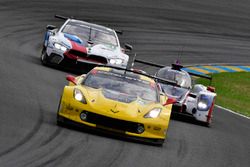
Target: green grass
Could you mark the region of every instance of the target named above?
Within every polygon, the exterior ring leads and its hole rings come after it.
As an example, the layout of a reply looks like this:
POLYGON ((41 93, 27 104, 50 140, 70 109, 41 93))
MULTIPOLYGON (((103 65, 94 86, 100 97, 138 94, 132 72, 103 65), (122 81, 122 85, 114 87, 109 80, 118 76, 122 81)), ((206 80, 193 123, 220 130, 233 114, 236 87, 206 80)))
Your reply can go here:
MULTIPOLYGON (((212 85, 213 86, 215 87, 217 95, 216 100, 216 104, 221 106, 232 110, 247 116, 250 117, 250 72, 238 72, 234 73, 223 73, 213 74, 212 85)), ((206 85, 210 84, 208 83, 210 82, 204 79, 200 78, 196 80, 196 83, 200 83, 206 85)))

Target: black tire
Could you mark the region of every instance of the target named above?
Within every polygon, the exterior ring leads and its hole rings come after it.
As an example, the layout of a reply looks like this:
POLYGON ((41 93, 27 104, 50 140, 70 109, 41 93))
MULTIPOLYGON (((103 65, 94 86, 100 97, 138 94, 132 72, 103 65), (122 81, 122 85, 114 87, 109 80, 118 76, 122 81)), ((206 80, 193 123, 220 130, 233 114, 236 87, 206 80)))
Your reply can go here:
POLYGON ((64 122, 58 118, 60 118, 57 114, 57 123, 56 121, 57 125, 58 126, 64 127, 62 126, 64 126, 64 122))
POLYGON ((211 127, 211 123, 207 122, 205 124, 206 127, 210 128, 211 127))
POLYGON ((211 123, 207 122, 201 122, 201 125, 209 128, 211 127, 211 123))
POLYGON ((46 52, 46 47, 43 47, 41 54, 41 62, 43 65, 47 65, 48 63, 48 56, 46 52))

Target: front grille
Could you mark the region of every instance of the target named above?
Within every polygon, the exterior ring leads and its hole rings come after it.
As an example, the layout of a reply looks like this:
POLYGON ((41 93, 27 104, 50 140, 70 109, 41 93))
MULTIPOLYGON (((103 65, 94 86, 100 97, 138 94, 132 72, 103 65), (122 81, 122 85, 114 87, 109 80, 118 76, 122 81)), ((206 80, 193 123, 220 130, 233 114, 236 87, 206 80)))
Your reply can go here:
POLYGON ((69 55, 79 57, 81 59, 88 61, 94 62, 96 63, 107 64, 108 62, 106 58, 101 56, 95 55, 87 55, 86 53, 71 49, 68 53, 69 55))
POLYGON ((88 55, 86 53, 82 52, 72 49, 69 51, 69 54, 80 57, 85 57, 88 55))
POLYGON ((138 133, 139 135, 138 128, 140 126, 144 127, 143 124, 138 123, 134 122, 126 121, 113 118, 104 116, 90 112, 86 111, 82 111, 85 112, 87 115, 87 119, 84 121, 91 123, 102 126, 109 128, 111 128, 117 130, 130 132, 134 133, 138 133))
POLYGON ((88 58, 90 60, 98 62, 103 64, 107 64, 108 62, 106 58, 101 56, 93 55, 89 55, 88 58))

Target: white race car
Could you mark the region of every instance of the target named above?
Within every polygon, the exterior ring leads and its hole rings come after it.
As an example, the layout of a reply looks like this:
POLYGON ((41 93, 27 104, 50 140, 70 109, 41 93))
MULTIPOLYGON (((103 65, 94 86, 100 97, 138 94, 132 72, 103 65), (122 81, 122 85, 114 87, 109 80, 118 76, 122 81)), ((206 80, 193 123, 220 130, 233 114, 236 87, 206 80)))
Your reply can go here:
POLYGON ((186 112, 194 116, 196 120, 204 122, 209 126, 211 122, 212 114, 214 106, 216 94, 214 88, 209 86, 207 87, 203 85, 199 84, 197 84, 193 86, 193 88, 190 93, 187 97, 185 104, 186 106, 186 112))
POLYGON ((171 81, 167 83, 166 82, 158 81, 159 85, 159 89, 169 97, 177 99, 175 104, 174 102, 172 109, 172 113, 185 114, 194 117, 198 121, 204 122, 208 126, 210 125, 213 111, 216 94, 214 88, 210 86, 206 87, 206 86, 200 84, 196 84, 192 86, 192 80, 190 75, 193 75, 199 77, 205 78, 211 80, 211 77, 192 73, 182 70, 182 66, 178 64, 172 64, 172 67, 157 64, 140 60, 135 60, 135 62, 141 63, 161 68, 156 72, 156 77, 171 81), (171 82, 175 84, 171 84, 171 82))
POLYGON ((129 56, 124 52, 132 50, 132 46, 128 44, 125 44, 125 49, 121 48, 117 34, 115 30, 99 25, 86 22, 57 15, 54 17, 66 20, 64 24, 59 28, 52 25, 47 25, 47 30, 45 34, 45 39, 43 43, 43 47, 41 57, 41 62, 44 64, 53 64, 75 68, 73 69, 79 69, 79 70, 88 68, 90 69, 97 65, 106 65, 113 66, 126 67, 128 62, 129 56))

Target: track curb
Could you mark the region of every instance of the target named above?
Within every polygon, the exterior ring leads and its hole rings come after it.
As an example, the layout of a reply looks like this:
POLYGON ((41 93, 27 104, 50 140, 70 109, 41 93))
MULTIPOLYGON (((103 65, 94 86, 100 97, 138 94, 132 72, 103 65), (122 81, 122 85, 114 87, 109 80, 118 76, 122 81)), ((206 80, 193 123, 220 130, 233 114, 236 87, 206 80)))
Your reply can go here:
POLYGON ((218 105, 215 105, 216 107, 222 109, 231 113, 242 117, 248 119, 250 119, 250 117, 244 115, 236 112, 236 111, 231 110, 218 105))

